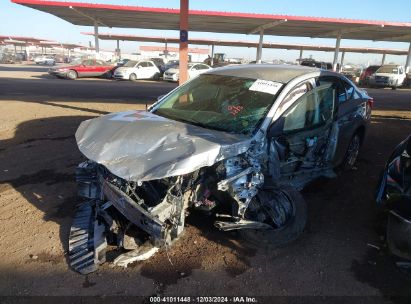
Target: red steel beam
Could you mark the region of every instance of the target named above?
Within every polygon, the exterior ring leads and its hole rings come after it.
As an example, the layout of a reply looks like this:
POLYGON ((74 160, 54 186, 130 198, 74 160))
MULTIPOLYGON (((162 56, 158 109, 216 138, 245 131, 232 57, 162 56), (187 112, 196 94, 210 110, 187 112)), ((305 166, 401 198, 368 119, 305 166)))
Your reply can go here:
POLYGON ((188 31, 189 26, 188 23, 188 18, 189 0, 180 0, 180 32, 179 55, 179 85, 183 84, 188 78, 187 72, 188 66, 188 37, 185 37, 185 35, 188 31))

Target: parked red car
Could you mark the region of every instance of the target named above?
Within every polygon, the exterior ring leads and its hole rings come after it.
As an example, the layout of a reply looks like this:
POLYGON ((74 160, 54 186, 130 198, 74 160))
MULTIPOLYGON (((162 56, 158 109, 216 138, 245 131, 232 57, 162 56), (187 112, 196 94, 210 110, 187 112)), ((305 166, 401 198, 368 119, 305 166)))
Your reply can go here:
POLYGON ((368 85, 369 79, 369 77, 373 75, 381 66, 377 65, 372 65, 368 67, 361 73, 359 81, 359 85, 368 85))
POLYGON ((79 77, 97 77, 104 76, 111 79, 115 66, 109 64, 101 60, 91 59, 85 59, 87 60, 73 62, 71 65, 60 66, 49 69, 49 74, 55 76, 59 78, 65 78, 73 80, 79 77))

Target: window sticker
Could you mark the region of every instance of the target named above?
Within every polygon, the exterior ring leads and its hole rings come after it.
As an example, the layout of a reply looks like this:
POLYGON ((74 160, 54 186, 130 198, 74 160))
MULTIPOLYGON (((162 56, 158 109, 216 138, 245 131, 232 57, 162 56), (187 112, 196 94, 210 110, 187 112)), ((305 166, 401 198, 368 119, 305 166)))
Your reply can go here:
POLYGON ((254 91, 266 93, 273 95, 276 95, 277 93, 283 85, 282 83, 264 80, 258 79, 250 86, 249 90, 254 91))

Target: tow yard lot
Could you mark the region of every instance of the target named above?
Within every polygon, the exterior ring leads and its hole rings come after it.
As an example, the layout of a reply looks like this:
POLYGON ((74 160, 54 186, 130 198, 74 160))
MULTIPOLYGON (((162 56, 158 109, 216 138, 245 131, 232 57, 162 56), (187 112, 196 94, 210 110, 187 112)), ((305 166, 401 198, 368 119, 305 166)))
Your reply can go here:
MULTIPOLYGON (((145 81, 134 82, 99 79, 61 80, 47 75, 46 68, 33 65, 0 65, 0 109, 2 116, 0 125, 0 295, 94 295, 103 296, 126 295, 251 295, 255 296, 280 295, 303 296, 307 295, 336 296, 410 296, 410 278, 399 269, 384 247, 381 237, 383 232, 373 197, 378 178, 387 158, 398 143, 411 133, 411 90, 366 89, 374 99, 373 119, 360 154, 356 170, 338 173, 337 179, 321 179, 306 187, 303 192, 309 211, 308 225, 302 237, 283 248, 271 251, 251 247, 233 234, 220 232, 208 221, 193 214, 188 219, 186 232, 176 244, 167 250, 163 250, 148 261, 135 263, 128 268, 111 268, 107 263, 96 272, 84 277, 69 269, 66 261, 67 241, 75 206, 78 202, 74 177, 74 169, 83 159, 75 143, 74 134, 80 122, 86 119, 111 112, 132 109, 141 109, 174 88, 175 84, 165 82, 145 81)), ((373 297, 373 304, 380 300, 373 297)))

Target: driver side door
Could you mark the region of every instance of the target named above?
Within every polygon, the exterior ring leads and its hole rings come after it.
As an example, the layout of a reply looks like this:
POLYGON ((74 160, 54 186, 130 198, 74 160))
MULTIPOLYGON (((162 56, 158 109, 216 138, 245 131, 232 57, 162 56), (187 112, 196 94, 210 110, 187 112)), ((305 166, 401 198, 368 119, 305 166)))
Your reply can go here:
POLYGON ((291 101, 291 105, 272 126, 269 133, 270 141, 270 155, 273 171, 278 178, 292 179, 308 171, 323 169, 329 165, 326 156, 329 149, 329 139, 332 131, 335 114, 336 88, 334 83, 328 83, 314 87, 308 82, 302 85, 298 85, 289 95, 294 96, 295 102, 291 101), (294 91, 301 92, 295 96, 294 91), (305 85, 305 90, 300 89, 305 85))

